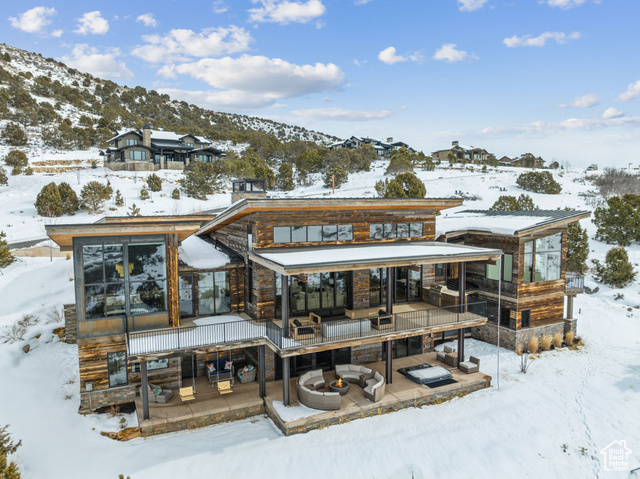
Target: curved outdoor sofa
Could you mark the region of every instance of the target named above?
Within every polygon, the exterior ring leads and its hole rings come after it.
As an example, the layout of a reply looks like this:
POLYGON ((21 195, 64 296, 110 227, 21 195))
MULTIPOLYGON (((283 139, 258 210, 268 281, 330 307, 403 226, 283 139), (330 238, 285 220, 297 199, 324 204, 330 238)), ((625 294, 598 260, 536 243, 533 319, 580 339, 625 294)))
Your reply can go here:
POLYGON ((375 375, 372 369, 362 366, 350 364, 345 364, 343 365, 336 365, 335 370, 335 376, 337 380, 341 376, 346 382, 359 384, 363 389, 366 385, 366 381, 370 379, 375 375))
POLYGON ((384 397, 385 393, 385 378, 379 373, 375 371, 373 378, 367 380, 364 389, 364 397, 374 402, 378 402, 384 397))
POLYGON ((340 410, 341 397, 338 392, 325 392, 315 390, 325 386, 325 382, 322 370, 314 370, 303 374, 298 378, 297 385, 298 400, 302 404, 313 409, 328 410, 340 410))

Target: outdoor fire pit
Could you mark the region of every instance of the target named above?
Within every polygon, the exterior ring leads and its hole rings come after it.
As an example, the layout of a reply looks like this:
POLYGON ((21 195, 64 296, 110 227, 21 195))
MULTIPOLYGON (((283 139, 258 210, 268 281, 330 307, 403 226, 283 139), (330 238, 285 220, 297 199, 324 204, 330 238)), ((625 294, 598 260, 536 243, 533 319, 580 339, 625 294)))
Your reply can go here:
POLYGON ((347 381, 343 381, 341 376, 338 380, 330 382, 329 386, 329 390, 332 392, 337 392, 342 396, 346 395, 348 393, 349 389, 349 384, 347 381))

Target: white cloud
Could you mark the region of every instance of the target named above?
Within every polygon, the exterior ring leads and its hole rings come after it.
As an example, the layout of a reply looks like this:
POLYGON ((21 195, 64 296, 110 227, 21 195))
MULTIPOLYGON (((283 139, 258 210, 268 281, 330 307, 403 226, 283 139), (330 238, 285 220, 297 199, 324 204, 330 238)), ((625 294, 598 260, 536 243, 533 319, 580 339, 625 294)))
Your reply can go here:
POLYGON ((621 94, 616 100, 621 101, 627 102, 640 97, 640 81, 629 84, 627 91, 621 94))
POLYGON ((558 105, 562 108, 570 107, 581 108, 588 108, 599 104, 599 99, 597 95, 593 94, 588 94, 583 96, 575 98, 569 104, 564 104, 558 105))
POLYGON ((611 107, 604 111, 604 112, 602 116, 603 119, 608 119, 619 118, 623 116, 624 116, 624 112, 623 112, 612 107, 611 107))
POLYGON ((467 52, 456 49, 456 44, 447 43, 435 52, 433 58, 436 60, 440 60, 450 62, 455 62, 470 58, 467 52))
POLYGON ((125 63, 116 59, 121 56, 118 48, 112 48, 101 54, 96 48, 90 47, 86 44, 76 44, 72 51, 72 56, 63 56, 62 61, 68 65, 79 70, 90 73, 101 78, 133 78, 133 73, 126 67, 125 63))
POLYGON ((305 2, 298 1, 278 0, 252 0, 252 3, 263 5, 260 7, 247 10, 250 14, 249 21, 254 22, 266 22, 277 23, 284 25, 291 23, 306 23, 321 16, 326 12, 326 8, 320 0, 309 0, 305 2))
POLYGON ((152 13, 146 13, 137 17, 136 22, 142 22, 145 26, 150 27, 155 27, 157 26, 157 22, 152 13))
POLYGON ((405 56, 397 55, 396 47, 390 46, 378 53, 378 59, 384 63, 391 65, 401 62, 405 62, 408 60, 405 56))
POLYGON ((582 5, 582 4, 586 3, 586 0, 547 0, 548 5, 554 7, 558 7, 563 9, 567 9, 582 5))
MULTIPOLYGON (((209 105, 218 105, 244 107, 260 107, 272 105, 278 99, 296 97, 318 92, 339 90, 344 85, 344 73, 335 64, 295 65, 281 59, 273 59, 262 56, 243 55, 238 58, 225 57, 218 59, 208 58, 188 63, 168 66, 161 69, 158 73, 170 77, 178 74, 187 75, 206 82, 212 87, 223 91, 197 92, 205 96, 209 105)), ((194 93, 175 90, 174 94, 195 99, 194 93)))
POLYGON ((373 0, 355 0, 354 3, 354 5, 361 6, 359 5, 364 5, 372 1, 373 0))
POLYGON ((506 46, 511 48, 525 46, 542 47, 550 40, 554 41, 558 44, 563 44, 570 40, 576 40, 582 37, 579 32, 574 32, 568 35, 562 32, 545 32, 535 38, 530 35, 526 35, 519 37, 516 34, 512 37, 506 38, 502 41, 506 46))
POLYGON ((93 34, 101 35, 106 34, 109 29, 109 25, 107 20, 101 17, 100 11, 94 11, 92 12, 87 12, 80 18, 77 27, 79 28, 74 32, 82 35, 93 34))
POLYGON ((382 119, 386 118, 392 115, 392 111, 386 110, 352 110, 333 107, 334 108, 326 108, 301 109, 291 111, 291 114, 310 120, 323 120, 346 121, 366 121, 382 119))
POLYGON ((64 33, 63 30, 59 29, 57 30, 53 30, 55 31, 51 32, 51 36, 57 38, 61 37, 63 34, 64 33))
POLYGON ((49 8, 40 6, 41 7, 35 7, 15 17, 10 17, 9 20, 12 26, 13 27, 28 33, 35 33, 39 32, 47 25, 51 23, 50 17, 55 15, 56 11, 54 7, 49 8))
POLYGON ((458 0, 458 6, 460 11, 467 11, 467 12, 476 10, 482 8, 486 4, 488 0, 458 0))
POLYGON ((232 25, 228 27, 211 28, 203 30, 199 33, 186 29, 173 29, 163 36, 159 35, 146 35, 142 38, 148 44, 135 47, 131 54, 151 63, 165 63, 189 61, 192 57, 201 58, 243 52, 249 50, 249 45, 253 40, 249 32, 243 28, 232 25))
POLYGON ((226 3, 220 0, 217 0, 213 2, 213 12, 216 14, 221 14, 226 12, 229 8, 226 3))
POLYGON ((559 122, 547 122, 541 121, 520 125, 504 127, 488 127, 480 131, 482 135, 494 137, 507 137, 513 135, 522 135, 541 138, 545 137, 565 131, 591 131, 600 130, 612 127, 622 127, 627 126, 640 127, 640 117, 623 117, 616 115, 609 118, 582 119, 576 118, 569 119, 559 122))

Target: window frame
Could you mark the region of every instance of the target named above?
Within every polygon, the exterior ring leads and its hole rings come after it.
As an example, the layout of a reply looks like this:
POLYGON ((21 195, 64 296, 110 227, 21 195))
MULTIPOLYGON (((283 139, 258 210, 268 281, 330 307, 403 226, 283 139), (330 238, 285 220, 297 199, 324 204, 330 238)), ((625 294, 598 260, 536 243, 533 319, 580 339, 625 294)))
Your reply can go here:
POLYGON ((272 232, 273 244, 286 244, 332 242, 338 242, 353 241, 354 237, 354 229, 353 224, 335 224, 332 225, 274 226, 272 232), (284 234, 287 229, 289 233, 285 235, 289 240, 285 240, 276 239, 277 230, 280 234, 284 234), (297 229, 300 239, 294 240, 294 233, 297 229), (303 229, 305 235, 301 234, 303 229))
POLYGON ((117 387, 126 386, 129 384, 128 379, 128 371, 127 362, 128 362, 126 349, 121 351, 107 352, 107 366, 108 380, 109 388, 113 388, 117 387), (110 358, 116 355, 124 355, 124 367, 125 381, 124 383, 112 384, 112 378, 116 373, 111 373, 111 363, 110 358))

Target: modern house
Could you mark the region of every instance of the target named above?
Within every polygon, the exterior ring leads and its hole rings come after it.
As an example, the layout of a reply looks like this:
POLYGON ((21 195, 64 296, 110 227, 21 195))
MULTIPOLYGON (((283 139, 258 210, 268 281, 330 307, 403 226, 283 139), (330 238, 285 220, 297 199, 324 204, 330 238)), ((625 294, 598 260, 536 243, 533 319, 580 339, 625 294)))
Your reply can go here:
POLYGON ((101 153, 105 162, 105 166, 113 170, 150 171, 161 169, 183 169, 191 161, 195 159, 206 162, 210 162, 225 156, 224 152, 212 146, 210 141, 205 138, 191 134, 182 134, 160 130, 152 130, 150 125, 146 124, 139 130, 125 130, 120 132, 108 141, 109 147, 101 153))
POLYGON ((387 138, 386 141, 372 138, 352 136, 352 137, 342 141, 334 143, 328 146, 329 149, 341 148, 356 149, 365 145, 371 145, 376 151, 378 157, 387 158, 391 152, 396 149, 405 148, 412 152, 417 151, 402 141, 396 141, 391 137, 387 138))
POLYGON ((491 154, 487 150, 471 146, 460 145, 458 141, 452 141, 452 145, 451 148, 435 151, 431 154, 433 161, 448 161, 453 158, 454 162, 467 162, 482 163, 486 161, 491 154))
POLYGON ((528 212, 497 218, 499 224, 512 224, 508 231, 487 229, 492 212, 468 212, 460 216, 465 227, 441 227, 439 212, 463 204, 456 198, 402 199, 368 198, 266 198, 261 180, 237 180, 233 187, 237 201, 216 216, 145 217, 107 218, 93 224, 47 225, 47 234, 64 250, 73 251, 76 303, 65 307, 67 342, 77 343, 79 354, 81 413, 117 404, 135 402, 144 436, 267 413, 285 433, 296 433, 350 419, 432 402, 489 386, 491 378, 479 372, 476 364, 465 362, 464 340, 470 334, 490 341, 497 311, 504 311, 504 331, 512 331, 512 346, 534 328, 565 328, 562 303, 568 287, 564 269, 567 224, 589 215, 583 212, 528 212), (333 415, 309 419, 300 424, 288 422, 281 408, 298 404, 334 410, 333 415), (402 375, 420 363, 436 376, 450 386, 442 391, 415 384, 402 375), (357 384, 341 389, 331 383, 329 392, 319 392, 329 373, 348 370, 357 384), (436 343, 456 338, 458 350, 439 357, 433 350, 436 343), (437 357, 447 364, 435 368, 437 357), (475 228, 467 222, 476 219, 475 228))

